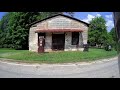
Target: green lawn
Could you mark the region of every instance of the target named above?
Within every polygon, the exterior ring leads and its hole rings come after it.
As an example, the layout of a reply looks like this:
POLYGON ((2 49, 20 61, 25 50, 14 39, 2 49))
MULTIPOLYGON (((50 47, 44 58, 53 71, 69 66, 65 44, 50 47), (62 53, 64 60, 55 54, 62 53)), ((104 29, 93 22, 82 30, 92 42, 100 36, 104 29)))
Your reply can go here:
POLYGON ((40 54, 32 52, 30 52, 27 50, 21 50, 5 49, 0 49, 0 58, 4 58, 13 59, 24 62, 30 62, 45 63, 59 63, 74 62, 87 61, 91 61, 99 59, 108 58, 112 57, 117 56, 117 52, 115 51, 106 51, 102 49, 89 49, 89 52, 85 52, 75 51, 71 52, 73 51, 65 52, 53 52, 40 54))

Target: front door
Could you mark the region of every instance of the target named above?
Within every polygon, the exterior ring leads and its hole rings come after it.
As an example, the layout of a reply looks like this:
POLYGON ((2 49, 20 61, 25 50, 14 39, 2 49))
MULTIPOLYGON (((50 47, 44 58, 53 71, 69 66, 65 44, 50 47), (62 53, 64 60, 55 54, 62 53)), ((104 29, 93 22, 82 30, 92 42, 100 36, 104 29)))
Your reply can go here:
POLYGON ((65 34, 52 34, 52 50, 64 50, 65 38, 65 34))

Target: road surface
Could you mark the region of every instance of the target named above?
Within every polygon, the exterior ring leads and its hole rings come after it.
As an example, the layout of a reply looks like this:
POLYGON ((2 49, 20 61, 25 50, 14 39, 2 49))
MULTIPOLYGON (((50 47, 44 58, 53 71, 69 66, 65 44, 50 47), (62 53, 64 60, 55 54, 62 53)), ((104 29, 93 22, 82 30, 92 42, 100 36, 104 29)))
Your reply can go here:
POLYGON ((81 63, 65 64, 51 64, 53 65, 47 64, 27 64, 19 63, 21 64, 11 62, 1 61, 0 62, 0 78, 119 78, 118 62, 117 57, 110 60, 104 61, 101 62, 97 61, 95 62, 97 63, 81 63))

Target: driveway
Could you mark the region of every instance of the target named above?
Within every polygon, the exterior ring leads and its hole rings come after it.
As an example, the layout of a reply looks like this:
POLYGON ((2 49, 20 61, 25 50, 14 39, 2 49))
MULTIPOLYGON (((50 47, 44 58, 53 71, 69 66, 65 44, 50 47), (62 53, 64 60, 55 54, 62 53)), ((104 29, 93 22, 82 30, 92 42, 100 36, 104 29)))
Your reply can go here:
POLYGON ((0 59, 0 78, 119 78, 118 62, 117 57, 116 57, 109 59, 105 59, 101 61, 97 61, 89 63, 84 62, 80 63, 76 63, 60 64, 32 64, 20 63, 10 62, 2 60, 2 62, 0 59))

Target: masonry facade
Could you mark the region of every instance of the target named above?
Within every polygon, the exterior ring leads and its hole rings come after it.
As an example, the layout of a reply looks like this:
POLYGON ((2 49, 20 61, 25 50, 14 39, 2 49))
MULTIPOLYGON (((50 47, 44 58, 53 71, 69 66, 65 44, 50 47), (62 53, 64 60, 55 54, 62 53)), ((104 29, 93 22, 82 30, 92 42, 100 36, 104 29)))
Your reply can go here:
POLYGON ((46 52, 56 51, 60 50, 67 51, 83 51, 83 44, 87 44, 88 36, 88 28, 89 24, 86 23, 77 19, 71 17, 66 15, 62 15, 61 14, 57 15, 47 18, 43 20, 32 23, 29 31, 29 51, 38 52, 41 48, 42 46, 43 51, 46 52), (41 35, 44 39, 44 45, 41 45, 40 42, 41 42, 40 39, 41 35))

